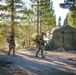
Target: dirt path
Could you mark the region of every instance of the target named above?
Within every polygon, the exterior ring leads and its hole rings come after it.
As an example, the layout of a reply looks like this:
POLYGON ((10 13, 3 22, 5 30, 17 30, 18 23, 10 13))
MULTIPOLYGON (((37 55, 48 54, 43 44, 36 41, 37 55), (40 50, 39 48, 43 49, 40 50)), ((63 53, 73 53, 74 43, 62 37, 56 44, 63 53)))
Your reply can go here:
POLYGON ((4 53, 1 53, 0 56, 1 60, 2 58, 8 60, 9 60, 13 62, 10 67, 0 67, 0 75, 76 75, 76 51, 71 51, 57 52, 46 51, 45 54, 46 58, 36 57, 35 56, 36 50, 31 50, 19 49, 18 51, 17 49, 16 55, 17 53, 17 57, 13 57, 12 55, 8 56, 4 53))

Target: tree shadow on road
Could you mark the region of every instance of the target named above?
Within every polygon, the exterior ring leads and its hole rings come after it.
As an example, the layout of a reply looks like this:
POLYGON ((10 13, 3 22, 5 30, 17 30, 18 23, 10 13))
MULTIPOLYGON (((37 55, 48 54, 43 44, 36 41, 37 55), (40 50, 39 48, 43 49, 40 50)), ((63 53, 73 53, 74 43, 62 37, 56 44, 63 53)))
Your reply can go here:
POLYGON ((17 52, 17 57, 13 57, 12 55, 8 56, 5 54, 4 55, 0 55, 0 57, 1 59, 8 59, 8 60, 11 60, 13 62, 13 65, 10 66, 10 67, 7 68, 7 67, 0 67, 0 73, 1 75, 17 75, 15 73, 18 73, 18 75, 22 75, 21 73, 19 74, 19 72, 22 72, 26 74, 23 74, 23 75, 26 75, 27 74, 27 75, 76 75, 76 72, 74 74, 73 69, 70 69, 70 68, 75 68, 73 66, 70 66, 70 65, 73 65, 71 64, 72 62, 70 62, 68 63, 68 61, 66 62, 66 61, 62 61, 62 59, 65 60, 65 59, 62 58, 59 58, 59 60, 57 59, 55 60, 55 59, 57 56, 54 55, 54 56, 51 56, 49 59, 47 56, 46 58, 36 57, 34 55, 26 54, 25 53, 19 53, 17 52), (70 66, 69 68, 63 66, 70 66))

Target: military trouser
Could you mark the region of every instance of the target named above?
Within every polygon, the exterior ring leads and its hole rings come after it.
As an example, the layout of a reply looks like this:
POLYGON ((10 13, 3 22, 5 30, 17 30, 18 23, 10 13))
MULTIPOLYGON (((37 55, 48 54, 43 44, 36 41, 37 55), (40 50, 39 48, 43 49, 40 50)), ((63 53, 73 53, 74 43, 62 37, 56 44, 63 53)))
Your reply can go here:
POLYGON ((44 57, 43 53, 44 47, 44 45, 42 45, 38 44, 38 51, 36 52, 36 56, 38 56, 38 54, 41 50, 41 56, 44 57))
POLYGON ((15 46, 11 47, 9 47, 9 49, 8 56, 10 53, 12 49, 13 51, 13 57, 15 54, 15 46))

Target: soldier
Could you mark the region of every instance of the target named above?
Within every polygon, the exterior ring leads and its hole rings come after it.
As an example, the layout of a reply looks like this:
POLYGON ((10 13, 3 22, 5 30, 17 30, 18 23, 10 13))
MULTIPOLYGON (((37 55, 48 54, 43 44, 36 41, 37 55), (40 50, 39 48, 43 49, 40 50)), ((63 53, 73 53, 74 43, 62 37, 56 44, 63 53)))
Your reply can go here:
POLYGON ((43 37, 45 34, 43 31, 40 36, 39 34, 36 39, 37 43, 38 51, 36 53, 36 57, 38 57, 38 54, 41 50, 41 54, 42 58, 45 58, 45 56, 43 55, 44 43, 43 37))
POLYGON ((9 49, 8 54, 9 56, 12 49, 13 49, 13 56, 15 56, 15 47, 14 36, 12 34, 9 38, 9 49))

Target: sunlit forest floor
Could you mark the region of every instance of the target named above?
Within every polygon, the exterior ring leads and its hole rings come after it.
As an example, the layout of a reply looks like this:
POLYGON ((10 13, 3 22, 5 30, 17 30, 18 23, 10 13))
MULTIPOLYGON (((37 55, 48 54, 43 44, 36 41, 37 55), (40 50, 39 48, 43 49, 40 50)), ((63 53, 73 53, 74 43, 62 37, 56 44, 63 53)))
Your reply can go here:
POLYGON ((76 53, 75 49, 74 51, 46 51, 44 52, 45 56, 45 58, 37 57, 35 57, 35 54, 37 50, 36 48, 27 49, 29 48, 25 49, 26 48, 22 49, 16 49, 16 55, 18 56, 14 57, 13 58, 12 52, 10 56, 7 55, 7 53, 8 49, 3 50, 5 51, 0 52, 0 61, 4 60, 13 62, 10 64, 8 64, 4 66, 0 65, 0 75, 76 75, 76 53))

